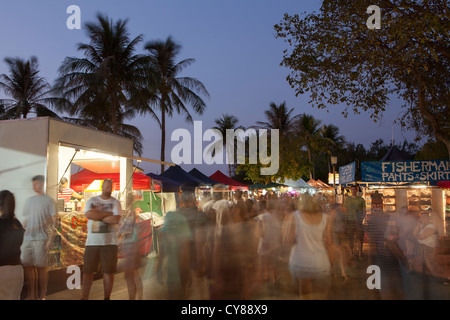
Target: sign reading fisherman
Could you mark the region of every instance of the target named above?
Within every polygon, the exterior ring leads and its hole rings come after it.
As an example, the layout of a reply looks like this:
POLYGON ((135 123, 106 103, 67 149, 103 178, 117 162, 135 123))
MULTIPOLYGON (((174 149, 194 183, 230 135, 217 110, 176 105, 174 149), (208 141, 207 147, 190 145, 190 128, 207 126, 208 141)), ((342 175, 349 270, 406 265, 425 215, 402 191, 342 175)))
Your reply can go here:
POLYGON ((375 162, 377 161, 362 162, 361 166, 362 182, 389 182, 393 183, 400 182, 416 182, 439 181, 450 181, 450 164, 448 160, 424 160, 422 161, 403 161, 375 162))

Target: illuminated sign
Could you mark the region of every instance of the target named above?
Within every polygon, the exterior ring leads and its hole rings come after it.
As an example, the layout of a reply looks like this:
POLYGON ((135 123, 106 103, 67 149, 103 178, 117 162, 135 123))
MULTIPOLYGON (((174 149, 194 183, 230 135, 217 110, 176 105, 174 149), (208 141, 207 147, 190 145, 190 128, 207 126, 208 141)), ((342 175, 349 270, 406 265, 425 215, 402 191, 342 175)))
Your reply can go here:
POLYGON ((393 183, 400 182, 416 182, 439 181, 450 181, 450 164, 448 160, 426 160, 422 161, 398 161, 376 162, 375 161, 361 162, 361 166, 362 182, 389 182, 393 183))

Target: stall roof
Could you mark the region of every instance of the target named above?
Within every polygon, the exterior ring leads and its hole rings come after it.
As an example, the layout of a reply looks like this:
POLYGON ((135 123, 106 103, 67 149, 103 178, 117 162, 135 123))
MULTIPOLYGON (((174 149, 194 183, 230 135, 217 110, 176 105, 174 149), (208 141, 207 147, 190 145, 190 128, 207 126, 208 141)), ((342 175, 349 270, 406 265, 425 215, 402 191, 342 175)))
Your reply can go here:
POLYGON ((249 187, 249 189, 264 189, 266 185, 260 183, 256 183, 247 187, 249 187))
POLYGON ((405 161, 412 160, 410 157, 400 150, 395 146, 392 146, 390 149, 381 160, 382 161, 405 161))
POLYGON ((285 180, 284 184, 289 187, 295 188, 296 189, 300 189, 304 188, 309 189, 313 189, 313 186, 312 186, 307 183, 301 178, 295 181, 291 179, 289 179, 285 180))
POLYGON ((96 173, 119 173, 120 171, 120 160, 109 160, 93 159, 85 160, 87 159, 82 159, 78 160, 76 159, 72 161, 74 164, 89 170, 96 173))
MULTIPOLYGON (((84 188, 91 184, 95 180, 113 179, 113 186, 114 190, 120 190, 120 173, 96 173, 86 169, 80 171, 71 175, 71 188, 77 192, 82 192, 84 188)), ((133 175, 133 189, 138 190, 152 190, 152 178, 143 174, 144 173, 135 172, 133 175)))
POLYGON ((233 190, 248 190, 248 186, 245 184, 235 180, 229 177, 224 174, 219 170, 218 169, 215 173, 210 176, 210 178, 224 184, 229 186, 233 190))
MULTIPOLYGON (((80 150, 96 152, 101 153, 106 153, 113 156, 120 157, 128 158, 140 162, 145 161, 143 162, 148 162, 162 164, 169 166, 175 166, 175 164, 173 163, 156 160, 151 159, 142 157, 134 156, 133 155, 114 152, 96 149, 97 148, 87 147, 75 144, 62 142, 58 142, 60 146, 65 147, 72 148, 78 151, 80 150)), ((120 137, 118 138, 124 138, 122 137, 118 136, 120 137)))
POLYGON ((169 178, 176 181, 180 182, 182 187, 185 187, 191 189, 196 187, 201 184, 203 184, 201 180, 191 175, 180 167, 181 166, 176 165, 169 168, 163 173, 159 176, 169 178))
POLYGON ((161 181, 162 185, 162 191, 165 192, 177 192, 182 184, 181 182, 165 177, 152 173, 145 174, 155 180, 161 181))
POLYGON ((189 174, 195 177, 200 180, 205 184, 214 185, 219 184, 219 182, 210 178, 195 168, 190 171, 189 170, 189 174))
POLYGON ((334 188, 330 186, 323 182, 319 179, 317 180, 311 179, 306 183, 313 187, 319 189, 328 189, 332 190, 334 188))

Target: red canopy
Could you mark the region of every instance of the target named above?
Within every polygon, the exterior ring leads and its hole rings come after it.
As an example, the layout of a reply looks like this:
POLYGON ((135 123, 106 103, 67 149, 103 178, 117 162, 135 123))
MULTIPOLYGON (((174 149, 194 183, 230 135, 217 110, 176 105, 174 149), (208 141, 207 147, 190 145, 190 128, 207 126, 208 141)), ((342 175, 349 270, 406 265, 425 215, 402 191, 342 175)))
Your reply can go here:
POLYGON ((438 187, 445 188, 450 188, 450 181, 438 181, 437 184, 438 187))
MULTIPOLYGON (((76 173, 71 176, 71 183, 70 187, 77 192, 81 192, 85 189, 95 180, 112 179, 113 183, 113 190, 120 190, 120 173, 96 173, 91 171, 87 169, 84 169, 76 173)), ((136 171, 133 175, 133 190, 150 190, 152 183, 152 178, 144 174, 136 171)), ((159 186, 156 187, 159 188, 159 186)))
POLYGON ((219 170, 209 177, 212 179, 223 184, 228 185, 230 186, 231 190, 248 190, 248 186, 245 184, 235 180, 227 176, 220 171, 219 170))

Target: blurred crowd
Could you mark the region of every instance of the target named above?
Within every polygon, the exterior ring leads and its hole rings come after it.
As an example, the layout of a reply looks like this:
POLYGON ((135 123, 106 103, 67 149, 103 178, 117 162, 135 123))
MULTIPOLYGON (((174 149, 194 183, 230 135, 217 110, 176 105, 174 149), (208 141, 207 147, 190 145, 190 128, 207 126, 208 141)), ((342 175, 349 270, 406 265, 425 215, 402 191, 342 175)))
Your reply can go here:
MULTIPOLYGON (((256 198, 243 191, 196 194, 188 192, 180 192, 178 210, 166 212, 163 225, 155 231, 157 254, 154 274, 159 282, 167 287, 167 299, 189 300, 194 278, 207 284, 207 298, 214 300, 241 300, 282 297, 288 290, 298 299, 328 299, 341 297, 331 294, 334 284, 350 282, 356 271, 352 267, 359 264, 358 277, 369 279, 366 269, 360 266, 377 266, 380 274, 373 276, 374 298, 379 299, 427 299, 428 295, 423 295, 424 277, 433 277, 440 285, 448 286, 450 278, 449 259, 450 253, 440 246, 439 231, 429 212, 421 212, 418 216, 401 207, 395 212, 384 213, 383 206, 372 205, 370 214, 366 214, 365 202, 359 194, 357 187, 351 187, 342 204, 333 203, 321 194, 279 195, 272 193, 256 198)), ((43 176, 36 176, 32 181, 36 195, 28 199, 25 209, 26 219, 22 225, 15 216, 15 199, 13 194, 6 190, 0 192, 0 299, 19 299, 26 283, 25 299, 45 299, 48 279, 48 252, 53 239, 55 210, 53 200, 43 193, 43 176)), ((118 247, 126 262, 124 273, 130 299, 142 299, 144 289, 141 275, 142 261, 137 223, 139 208, 135 208, 132 194, 128 198, 125 211, 121 209, 119 201, 111 197, 112 181, 106 179, 102 186, 102 194, 88 200, 85 213, 89 221, 83 269, 82 299, 88 299, 94 274, 99 271, 103 274, 105 300, 110 298, 117 269, 118 247)))
POLYGON ((435 254, 438 249, 438 232, 428 213, 421 213, 420 218, 408 213, 403 207, 396 213, 385 214, 382 208, 375 208, 370 215, 365 215, 365 205, 358 200, 357 190, 352 190, 344 204, 330 204, 319 194, 315 195, 303 194, 298 197, 269 195, 256 199, 250 198, 246 192, 236 191, 230 199, 227 193, 204 194, 198 202, 192 193, 185 192, 181 194, 179 211, 167 213, 163 227, 159 232, 159 242, 158 277, 168 285, 169 299, 189 299, 189 288, 192 283, 192 277, 207 277, 209 298, 213 300, 232 299, 252 299, 260 296, 262 290, 270 289, 272 297, 285 290, 291 290, 301 299, 329 299, 331 286, 338 279, 343 282, 350 280, 349 270, 355 263, 380 266, 380 289, 374 297, 381 299, 409 299, 411 281, 417 281, 417 277, 411 278, 414 274, 425 273, 438 278, 442 285, 448 285, 450 271, 437 260, 435 254), (162 279, 163 270, 166 277, 162 279))

